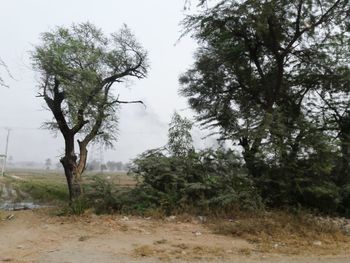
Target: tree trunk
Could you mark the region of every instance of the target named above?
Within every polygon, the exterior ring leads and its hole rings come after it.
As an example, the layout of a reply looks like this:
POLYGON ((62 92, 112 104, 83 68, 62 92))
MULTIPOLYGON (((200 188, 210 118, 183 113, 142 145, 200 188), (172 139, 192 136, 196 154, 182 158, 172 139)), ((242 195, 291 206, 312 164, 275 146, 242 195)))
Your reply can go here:
POLYGON ((257 152, 256 148, 250 147, 249 143, 247 138, 242 138, 240 142, 240 143, 243 148, 243 156, 248 172, 253 178, 257 178, 260 177, 261 173, 261 170, 259 169, 258 160, 256 156, 257 152))
POLYGON ((81 183, 81 174, 78 174, 77 171, 75 162, 73 158, 65 156, 61 160, 62 165, 63 165, 67 182, 69 193, 70 202, 76 199, 80 196, 82 192, 81 183))
MULTIPOLYGON (((86 164, 87 150, 84 156, 84 166, 77 164, 77 157, 74 150, 74 136, 65 136, 65 156, 60 160, 64 168, 66 178, 69 192, 70 201, 73 201, 79 197, 82 193, 82 187, 81 183, 82 179, 81 176, 86 164)), ((80 163, 81 159, 79 162, 80 163)))
POLYGON ((84 171, 86 167, 88 151, 87 152, 87 147, 86 143, 82 142, 81 142, 78 140, 80 154, 79 158, 79 162, 77 168, 77 173, 81 176, 84 171))

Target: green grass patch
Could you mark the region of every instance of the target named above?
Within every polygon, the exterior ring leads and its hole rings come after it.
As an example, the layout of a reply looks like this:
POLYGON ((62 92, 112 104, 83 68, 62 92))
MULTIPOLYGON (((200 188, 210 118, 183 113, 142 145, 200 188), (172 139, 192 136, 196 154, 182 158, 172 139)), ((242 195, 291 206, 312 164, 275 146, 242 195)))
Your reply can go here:
POLYGON ((57 202, 67 202, 69 199, 69 195, 67 187, 64 183, 60 183, 49 181, 31 179, 27 181, 21 181, 17 182, 18 187, 24 192, 29 194, 33 199, 33 200, 42 202, 46 203, 57 202))

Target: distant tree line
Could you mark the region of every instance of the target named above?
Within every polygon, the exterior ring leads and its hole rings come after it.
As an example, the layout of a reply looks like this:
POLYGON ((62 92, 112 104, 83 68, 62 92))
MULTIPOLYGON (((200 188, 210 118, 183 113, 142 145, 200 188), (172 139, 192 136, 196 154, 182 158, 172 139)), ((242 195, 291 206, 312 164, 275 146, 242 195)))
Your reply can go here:
POLYGON ((107 171, 114 172, 119 171, 117 172, 124 171, 128 171, 130 165, 131 164, 127 163, 112 161, 108 161, 105 163, 101 163, 101 162, 97 160, 93 160, 87 163, 86 171, 107 171))

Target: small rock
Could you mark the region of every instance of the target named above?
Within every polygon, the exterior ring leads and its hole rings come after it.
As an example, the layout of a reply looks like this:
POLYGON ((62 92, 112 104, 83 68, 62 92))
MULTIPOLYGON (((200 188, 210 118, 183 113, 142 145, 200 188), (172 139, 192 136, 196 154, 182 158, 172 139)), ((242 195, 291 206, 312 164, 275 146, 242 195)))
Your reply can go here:
POLYGON ((21 245, 17 246, 17 249, 21 249, 25 248, 21 245))
POLYGON ((200 236, 203 234, 201 232, 197 231, 193 231, 192 233, 196 236, 200 236))
POLYGON ((187 252, 183 250, 182 252, 181 250, 181 254, 186 255, 187 253, 187 252))
POLYGON ((322 242, 320 241, 315 241, 314 240, 313 245, 317 246, 321 246, 322 244, 322 242))
POLYGON ((278 245, 277 243, 272 246, 276 249, 279 247, 279 243, 278 245))
POLYGON ((11 220, 14 219, 14 215, 12 214, 8 215, 5 219, 7 220, 11 220))
POLYGON ((226 253, 231 253, 229 254, 233 253, 233 250, 226 250, 226 253))
POLYGON ((98 217, 95 213, 91 213, 90 215, 91 219, 97 219, 98 217))
POLYGON ((90 238, 88 237, 90 236, 81 236, 81 238, 80 236, 78 240, 80 241, 84 241, 90 238))
POLYGON ((346 234, 350 235, 350 223, 345 223, 342 227, 342 229, 346 234))
POLYGON ((165 219, 168 221, 174 221, 176 218, 177 217, 173 215, 168 217, 165 219))
POLYGON ((168 241, 165 239, 160 239, 162 240, 158 240, 154 242, 155 245, 162 244, 164 244, 168 241))
POLYGON ((126 216, 125 216, 120 220, 125 221, 129 221, 129 218, 126 216))
POLYGON ((198 220, 199 219, 201 223, 205 223, 207 221, 207 217, 203 216, 198 216, 198 220))

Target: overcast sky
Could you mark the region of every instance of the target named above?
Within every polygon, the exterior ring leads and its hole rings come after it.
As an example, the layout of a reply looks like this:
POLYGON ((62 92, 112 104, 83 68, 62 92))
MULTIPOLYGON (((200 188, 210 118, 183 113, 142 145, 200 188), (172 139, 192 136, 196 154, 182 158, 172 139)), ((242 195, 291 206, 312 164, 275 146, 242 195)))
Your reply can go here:
MULTIPOLYGON (((12 127, 10 139, 9 154, 13 156, 14 161, 34 161, 43 162, 47 157, 56 161, 63 151, 63 142, 59 134, 57 139, 50 132, 38 129, 43 121, 51 119, 50 112, 43 109, 43 103, 42 99, 35 97, 37 92, 37 82, 29 60, 29 53, 39 41, 40 33, 47 31, 57 26, 89 21, 101 28, 106 33, 111 33, 117 31, 125 23, 129 26, 139 41, 149 53, 149 59, 151 67, 147 79, 140 81, 136 81, 129 87, 118 87, 121 99, 142 100, 148 105, 146 109, 140 105, 123 105, 120 115, 120 127, 119 138, 114 150, 103 151, 104 160, 127 161, 147 149, 161 146, 165 144, 167 139, 167 130, 171 115, 176 109, 180 114, 191 116, 185 99, 178 96, 178 77, 193 63, 193 55, 196 45, 192 38, 183 38, 178 42, 181 31, 180 22, 184 17, 184 0, 71 0, 50 1, 46 0, 1 0, 0 33, 1 45, 0 56, 7 64, 15 80, 4 77, 9 85, 10 89, 0 88, 0 153, 4 152, 6 132, 4 127, 12 127)), ((100 158, 100 150, 95 146, 90 152, 90 158, 100 158)), ((198 146, 203 146, 199 132, 195 132, 194 137, 198 146)), ((7 75, 2 70, 1 75, 7 75)))

